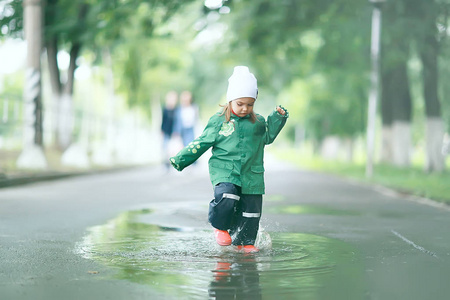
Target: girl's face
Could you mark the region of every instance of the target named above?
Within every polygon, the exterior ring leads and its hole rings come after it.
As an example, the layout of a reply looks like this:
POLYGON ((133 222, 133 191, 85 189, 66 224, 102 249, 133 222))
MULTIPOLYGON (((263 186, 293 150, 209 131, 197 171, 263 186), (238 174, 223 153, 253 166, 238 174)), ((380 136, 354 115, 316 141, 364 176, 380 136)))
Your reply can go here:
POLYGON ((239 98, 235 100, 231 101, 231 106, 233 111, 237 116, 242 117, 243 117, 253 112, 253 108, 255 101, 255 99, 250 97, 242 97, 244 98, 239 98))

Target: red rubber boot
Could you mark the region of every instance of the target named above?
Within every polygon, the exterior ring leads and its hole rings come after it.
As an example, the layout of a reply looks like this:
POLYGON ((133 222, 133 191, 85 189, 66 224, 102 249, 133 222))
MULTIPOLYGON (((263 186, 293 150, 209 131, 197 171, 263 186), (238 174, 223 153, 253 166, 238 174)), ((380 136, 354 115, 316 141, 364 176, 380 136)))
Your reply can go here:
POLYGON ((223 230, 215 229, 214 231, 216 242, 221 246, 227 246, 231 245, 232 241, 232 240, 228 232, 223 230))

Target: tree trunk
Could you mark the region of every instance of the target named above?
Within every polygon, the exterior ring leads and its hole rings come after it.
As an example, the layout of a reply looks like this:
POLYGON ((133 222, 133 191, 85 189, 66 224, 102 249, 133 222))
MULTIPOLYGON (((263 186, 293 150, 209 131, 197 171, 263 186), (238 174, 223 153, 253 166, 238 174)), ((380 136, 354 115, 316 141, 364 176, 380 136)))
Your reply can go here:
POLYGON ((438 68, 437 64, 438 56, 438 42, 435 35, 436 33, 436 29, 430 25, 431 28, 427 31, 427 35, 424 40, 424 44, 421 48, 421 58, 423 66, 423 78, 424 90, 425 108, 427 120, 426 125, 426 161, 425 170, 428 172, 442 172, 445 168, 445 158, 442 154, 442 144, 444 133, 444 125, 441 116, 441 108, 438 96, 438 68))
POLYGON ((392 144, 392 125, 393 121, 392 110, 393 112, 392 103, 392 97, 391 97, 393 85, 392 82, 392 72, 388 71, 383 71, 381 77, 382 86, 381 99, 381 106, 382 128, 382 141, 380 157, 383 163, 393 163, 392 144))
MULTIPOLYGON (((58 108, 62 91, 62 86, 60 76, 60 72, 57 59, 58 49, 58 38, 56 34, 47 31, 46 36, 45 45, 47 57, 47 62, 49 71, 51 91, 52 92, 51 99, 51 108, 46 110, 51 112, 46 117, 51 119, 52 128, 50 129, 53 143, 57 142, 58 108)), ((56 23, 56 13, 58 9, 57 4, 59 0, 47 0, 45 10, 45 25, 49 27, 56 23)))
POLYGON ((51 87, 53 95, 58 95, 58 99, 61 94, 61 88, 60 73, 57 58, 58 50, 56 37, 53 37, 46 43, 47 57, 49 71, 51 87))
POLYGON ((427 117, 426 124, 426 151, 425 170, 428 172, 440 172, 444 171, 445 167, 445 157, 442 150, 443 146, 444 128, 443 120, 440 117, 436 118, 431 117, 427 117))
POLYGON ((77 67, 76 62, 77 59, 80 53, 81 48, 81 44, 79 43, 74 43, 71 48, 70 53, 70 59, 67 77, 67 81, 64 87, 64 89, 63 93, 72 95, 73 94, 74 82, 74 74, 77 67))
POLYGON ((50 128, 53 142, 57 141, 58 133, 57 135, 58 113, 58 107, 60 102, 62 90, 62 86, 60 78, 60 73, 57 58, 58 49, 57 44, 57 37, 52 37, 46 44, 47 62, 49 70, 50 82, 52 94, 51 97, 51 109, 46 110, 51 112, 46 117, 51 119, 52 128, 50 128))
POLYGON ((23 129, 23 136, 24 142, 22 151, 18 158, 16 163, 19 168, 32 169, 43 169, 47 168, 47 162, 43 150, 42 109, 41 86, 41 71, 42 35, 42 1, 23 1, 24 13, 23 11, 25 39, 27 44, 26 76, 25 81, 23 114, 24 112, 23 129))
POLYGON ((69 147, 72 142, 72 137, 74 125, 73 100, 74 76, 75 71, 77 67, 76 62, 81 48, 80 44, 77 43, 72 46, 70 53, 70 59, 69 68, 67 72, 67 81, 64 86, 59 102, 58 111, 58 145, 61 150, 65 150, 69 147))
POLYGON ((406 34, 407 30, 405 22, 408 18, 407 12, 404 8, 408 5, 403 1, 387 1, 385 12, 385 20, 383 30, 382 91, 382 96, 381 105, 383 130, 382 145, 382 161, 404 167, 410 165, 411 141, 411 99, 408 75, 407 72, 407 62, 409 58, 410 36, 406 34))
POLYGON ((344 157, 345 161, 350 163, 353 162, 354 156, 354 142, 353 138, 349 137, 348 137, 343 140, 344 153, 344 157))
POLYGON ((64 152, 70 145, 72 141, 73 121, 73 107, 72 94, 63 93, 59 99, 58 110, 57 133, 57 139, 58 147, 64 152))
MULTIPOLYGON (((57 121, 55 122, 57 126, 56 133, 57 145, 62 150, 66 150, 72 142, 73 120, 73 106, 74 76, 76 68, 77 68, 76 61, 81 51, 82 44, 78 41, 73 41, 70 53, 70 62, 67 76, 67 80, 64 85, 61 82, 60 73, 57 61, 58 48, 57 48, 58 40, 56 36, 52 36, 46 43, 50 71, 50 75, 54 100, 57 101, 57 121)), ((79 11, 78 18, 79 23, 83 26, 89 9, 89 4, 82 4, 79 11)), ((51 7, 48 11, 48 18, 52 18, 54 11, 51 7)), ((52 0, 48 3, 55 6, 57 1, 56 0, 52 0)))
MULTIPOLYGON (((403 167, 410 165, 411 143, 411 97, 409 89, 409 82, 407 74, 407 70, 406 61, 399 61, 385 68, 383 75, 382 106, 383 135, 382 140, 382 161, 403 167)), ((406 53, 404 57, 409 57, 406 53)))
POLYGON ((411 133, 411 99, 408 75, 407 74, 407 69, 406 60, 398 63, 393 71, 392 92, 393 101, 392 106, 392 114, 393 118, 392 129, 392 152, 394 165, 402 167, 406 167, 410 165, 411 150, 412 146, 411 133))

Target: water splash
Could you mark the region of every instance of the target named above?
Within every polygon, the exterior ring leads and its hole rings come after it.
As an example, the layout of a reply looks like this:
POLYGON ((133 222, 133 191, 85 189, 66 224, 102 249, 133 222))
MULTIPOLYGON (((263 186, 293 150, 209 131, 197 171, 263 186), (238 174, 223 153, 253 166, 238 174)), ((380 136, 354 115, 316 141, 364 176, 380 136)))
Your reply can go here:
POLYGON ((142 213, 152 213, 139 211, 125 213, 104 225, 93 227, 77 246, 77 252, 84 257, 111 267, 115 270, 114 278, 142 284, 161 294, 161 297, 185 297, 192 299, 231 297, 242 299, 250 298, 255 299, 261 298, 296 297, 301 294, 308 298, 319 298, 328 293, 338 300, 341 293, 343 299, 358 299, 347 293, 356 290, 348 283, 359 279, 362 268, 358 266, 354 249, 340 241, 320 236, 298 233, 268 233, 264 231, 259 232, 256 245, 262 252, 255 254, 246 254, 238 252, 233 246, 221 247, 216 244, 211 230, 202 230, 189 228, 165 227, 139 222, 137 216, 142 213), (356 278, 352 281, 346 281, 347 286, 338 283, 343 276, 356 278))

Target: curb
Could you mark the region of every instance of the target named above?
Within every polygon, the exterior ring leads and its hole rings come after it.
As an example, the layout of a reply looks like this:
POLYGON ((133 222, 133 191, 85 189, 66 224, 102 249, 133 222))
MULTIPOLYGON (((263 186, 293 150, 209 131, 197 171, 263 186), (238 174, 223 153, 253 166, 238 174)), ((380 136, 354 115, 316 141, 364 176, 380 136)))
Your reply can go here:
POLYGON ((87 172, 81 173, 61 173, 39 174, 35 174, 23 176, 19 176, 10 178, 6 178, 0 179, 0 188, 10 187, 12 186, 23 185, 43 181, 57 180, 57 179, 83 175, 91 174, 87 172))
POLYGON ((117 172, 119 171, 128 170, 141 167, 147 167, 145 166, 124 166, 120 167, 104 169, 87 171, 71 172, 48 172, 31 174, 23 175, 17 175, 9 177, 6 175, 0 177, 0 189, 14 186, 23 185, 39 182, 57 180, 71 177, 91 175, 97 174, 117 172))

